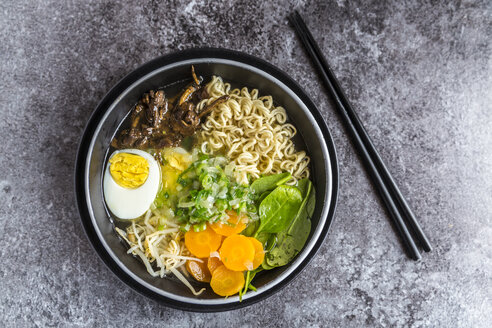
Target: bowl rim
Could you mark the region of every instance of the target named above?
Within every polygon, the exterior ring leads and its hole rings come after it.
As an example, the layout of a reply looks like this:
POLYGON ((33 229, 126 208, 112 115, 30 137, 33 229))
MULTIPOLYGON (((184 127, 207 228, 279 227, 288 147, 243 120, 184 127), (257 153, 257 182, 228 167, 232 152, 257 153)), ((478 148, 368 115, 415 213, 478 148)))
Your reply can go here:
MULTIPOLYGON (((89 119, 79 144, 75 166, 75 188, 76 200, 82 224, 87 236, 96 252, 103 261, 118 278, 139 293, 158 301, 166 305, 177 309, 201 312, 215 312, 241 308, 267 298, 287 285, 304 269, 319 249, 325 239, 334 217, 338 198, 339 178, 338 165, 336 151, 332 138, 325 121, 308 95, 297 83, 284 72, 260 58, 240 52, 226 49, 214 48, 196 48, 173 53, 156 58, 135 69, 118 82, 104 97, 97 106, 89 119), (249 296, 241 302, 220 303, 212 304, 191 303, 170 298, 156 292, 138 282, 120 267, 106 249, 103 242, 99 237, 90 215, 90 205, 87 200, 86 181, 86 161, 91 152, 93 137, 105 115, 109 112, 113 103, 127 90, 138 81, 165 67, 175 64, 192 60, 202 60, 206 58, 230 61, 250 66, 271 76, 283 84, 298 97, 314 118, 320 130, 326 146, 331 173, 331 192, 328 209, 323 211, 326 215, 321 229, 311 249, 298 264, 281 280, 258 295, 249 296)), ((323 220, 323 215, 319 220, 323 220)))

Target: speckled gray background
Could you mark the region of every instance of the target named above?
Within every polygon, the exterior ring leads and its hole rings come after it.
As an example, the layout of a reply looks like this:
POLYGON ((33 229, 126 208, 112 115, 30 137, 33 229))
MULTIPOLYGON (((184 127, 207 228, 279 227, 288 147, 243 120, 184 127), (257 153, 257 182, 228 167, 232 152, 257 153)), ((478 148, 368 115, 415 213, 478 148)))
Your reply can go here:
POLYGON ((213 1, 144 1, 136 5, 120 1, 5 1, 0 1, 0 325, 12 327, 49 326, 73 327, 146 326, 201 327, 345 326, 492 327, 492 133, 491 4, 487 1, 442 1, 442 5, 410 1, 261 1, 255 4, 245 0, 220 3, 213 1), (320 108, 334 136, 340 161, 341 186, 337 216, 325 243, 304 273, 289 286, 265 301, 237 311, 214 314, 195 314, 169 309, 139 295, 118 280, 99 259, 84 235, 75 205, 72 185, 76 148, 87 119, 99 100, 120 78, 143 63, 164 53, 196 46, 223 46, 256 55, 280 67, 297 80, 309 93, 320 108), (302 12, 394 176, 436 248, 417 263, 406 258, 381 205, 314 72, 284 17, 296 6, 302 12))

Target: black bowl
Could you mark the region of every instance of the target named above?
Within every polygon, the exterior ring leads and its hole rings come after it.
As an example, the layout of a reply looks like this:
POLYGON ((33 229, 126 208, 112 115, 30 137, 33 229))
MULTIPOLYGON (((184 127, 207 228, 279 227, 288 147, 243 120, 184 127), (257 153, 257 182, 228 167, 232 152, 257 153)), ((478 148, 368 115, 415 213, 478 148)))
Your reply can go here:
POLYGON ((271 295, 289 283, 307 264, 316 253, 326 236, 335 212, 338 190, 338 170, 336 154, 332 139, 325 122, 313 103, 299 85, 277 68, 258 58, 238 52, 221 49, 193 49, 161 57, 145 64, 129 74, 110 90, 94 111, 87 125, 81 141, 76 162, 75 183, 77 202, 82 222, 89 239, 99 255, 109 268, 123 281, 138 292, 174 308, 204 312, 229 310, 249 305, 271 295), (206 78, 216 74, 236 86, 258 87, 260 95, 272 95, 275 102, 285 108, 291 122, 297 127, 299 134, 296 147, 305 148, 311 158, 311 178, 316 188, 316 206, 309 238, 303 250, 289 265, 264 272, 258 275, 254 282, 258 292, 248 292, 241 303, 237 296, 223 299, 209 290, 196 298, 182 283, 170 278, 152 278, 140 261, 126 253, 127 249, 113 230, 113 222, 105 209, 102 190, 102 175, 111 140, 125 116, 145 91, 174 84, 178 86, 190 80, 190 64, 195 66, 196 71, 206 78))

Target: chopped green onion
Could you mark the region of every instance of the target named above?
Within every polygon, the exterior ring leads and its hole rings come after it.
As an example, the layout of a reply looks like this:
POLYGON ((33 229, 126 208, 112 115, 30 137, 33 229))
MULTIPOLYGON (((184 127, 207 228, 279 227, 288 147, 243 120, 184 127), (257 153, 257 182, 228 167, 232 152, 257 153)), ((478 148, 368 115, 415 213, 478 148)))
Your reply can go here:
POLYGON ((201 154, 196 161, 191 164, 178 178, 179 196, 179 200, 176 209, 175 214, 179 222, 193 225, 194 230, 206 228, 206 222, 222 221, 227 217, 226 210, 235 210, 239 214, 243 213, 250 217, 257 213, 248 213, 250 208, 256 210, 254 205, 255 197, 250 196, 252 193, 248 186, 242 186, 237 183, 232 175, 226 174, 233 172, 233 163, 229 164, 224 156, 212 157, 201 154))
POLYGON ((204 223, 196 224, 194 225, 193 228, 195 232, 197 232, 204 231, 206 228, 206 222, 202 222, 204 223))
POLYGON ((185 231, 186 232, 190 230, 191 226, 189 223, 188 224, 181 226, 181 230, 185 231))

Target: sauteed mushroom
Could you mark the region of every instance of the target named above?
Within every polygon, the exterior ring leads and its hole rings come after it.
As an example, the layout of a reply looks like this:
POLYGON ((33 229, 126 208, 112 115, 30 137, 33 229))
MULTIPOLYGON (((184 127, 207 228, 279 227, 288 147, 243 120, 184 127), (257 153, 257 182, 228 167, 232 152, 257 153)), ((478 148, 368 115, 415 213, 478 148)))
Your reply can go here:
POLYGON ((193 135, 200 127, 201 119, 211 112, 215 106, 228 100, 228 96, 221 97, 207 106, 199 113, 196 112, 196 106, 200 100, 208 97, 208 94, 202 85, 202 78, 197 76, 193 66, 191 67, 192 81, 178 96, 168 99, 162 90, 152 90, 144 94, 132 111, 130 128, 121 132, 119 136, 112 141, 112 146, 116 148, 127 148, 132 147, 142 149, 155 148, 159 148, 171 146, 179 146, 184 137, 193 135))

